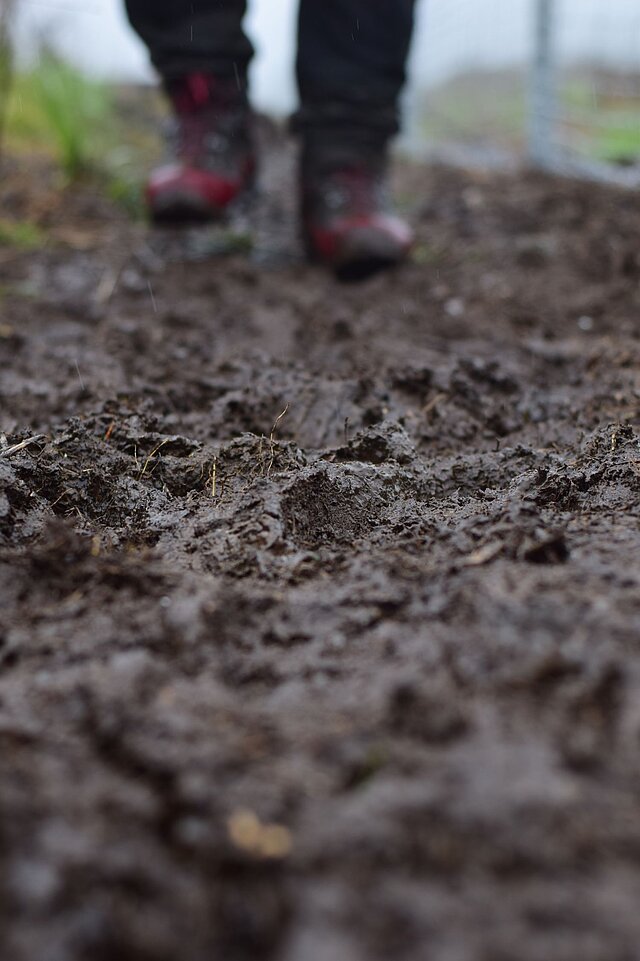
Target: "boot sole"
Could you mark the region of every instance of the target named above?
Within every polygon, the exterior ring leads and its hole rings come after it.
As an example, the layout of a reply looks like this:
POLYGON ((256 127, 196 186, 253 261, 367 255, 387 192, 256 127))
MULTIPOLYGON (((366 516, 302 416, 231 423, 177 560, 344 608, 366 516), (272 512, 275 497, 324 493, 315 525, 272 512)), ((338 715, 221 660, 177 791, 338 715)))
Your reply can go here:
POLYGON ((351 242, 344 244, 337 257, 327 260, 318 253, 307 231, 303 230, 303 240, 309 262, 327 267, 333 272, 337 280, 343 283, 356 283, 363 282, 379 274, 396 268, 406 261, 409 251, 399 248, 396 243, 377 234, 360 233, 353 238, 351 242))
POLYGON ((201 198, 195 195, 182 191, 176 191, 155 200, 148 206, 151 220, 155 225, 177 227, 220 222, 225 216, 225 210, 213 207, 201 198))
POLYGON ((333 265, 333 270, 336 277, 341 283, 356 283, 363 282, 379 274, 390 270, 398 266, 401 261, 396 257, 372 255, 358 257, 333 265))

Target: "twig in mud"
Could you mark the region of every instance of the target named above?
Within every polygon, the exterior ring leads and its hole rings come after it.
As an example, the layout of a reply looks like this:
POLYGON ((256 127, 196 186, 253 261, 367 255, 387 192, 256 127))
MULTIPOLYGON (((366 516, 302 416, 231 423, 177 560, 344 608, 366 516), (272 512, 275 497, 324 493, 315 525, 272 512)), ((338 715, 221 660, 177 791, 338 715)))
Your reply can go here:
POLYGON ((153 308, 155 314, 159 313, 156 300, 150 279, 147 283, 148 288, 153 308))
POLYGON ((423 416, 427 416, 432 411, 444 400, 448 397, 446 393, 438 393, 429 401, 424 405, 420 412, 423 416))
POLYGON ((114 269, 107 267, 103 272, 100 280, 96 288, 93 299, 95 304, 99 306, 107 305, 110 301, 116 289, 122 273, 123 264, 118 269, 114 269))
POLYGON ((75 359, 74 362, 77 374, 82 392, 85 392, 85 386, 79 367, 77 359, 75 359))
POLYGON ((275 433, 281 420, 282 420, 287 413, 289 408, 289 404, 287 404, 282 412, 277 417, 272 428, 269 439, 270 449, 270 460, 267 469, 266 476, 269 477, 275 460, 275 433))
POLYGON ((145 474, 150 463, 153 458, 163 446, 165 446, 172 438, 165 438, 157 447, 153 449, 146 459, 142 468, 139 474, 139 480, 145 474))
POLYGON ((109 304, 117 288, 125 268, 130 260, 131 254, 128 249, 124 255, 117 260, 115 265, 107 266, 104 270, 95 291, 93 298, 94 303, 99 306, 105 306, 109 304))
POLYGON ((213 463, 210 477, 211 481, 211 494, 212 498, 216 498, 217 484, 217 459, 214 459, 213 463))
POLYGON ((39 434, 24 440, 12 446, 0 451, 0 456, 4 457, 8 457, 23 450, 33 444, 45 439, 45 435, 39 434))
POLYGON ((65 489, 54 501, 49 504, 49 506, 51 509, 56 506, 59 502, 63 500, 63 498, 72 493, 69 489, 65 489))
POLYGON ((477 567, 486 565, 499 556, 504 551, 504 545, 501 543, 489 543, 467 555, 461 562, 461 567, 477 567))

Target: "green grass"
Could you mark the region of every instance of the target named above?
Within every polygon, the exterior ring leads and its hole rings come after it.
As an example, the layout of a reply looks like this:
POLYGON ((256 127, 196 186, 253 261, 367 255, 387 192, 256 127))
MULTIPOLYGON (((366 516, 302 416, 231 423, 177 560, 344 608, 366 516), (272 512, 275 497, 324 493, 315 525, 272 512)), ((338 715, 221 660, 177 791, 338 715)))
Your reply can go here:
POLYGON ((440 88, 432 91, 425 97, 421 112, 422 116, 421 131, 429 143, 459 141, 476 144, 481 143, 504 147, 519 146, 523 143, 526 129, 526 94, 522 76, 509 73, 487 72, 462 75, 440 88))
POLYGON ((27 222, 15 222, 4 219, 0 219, 0 247, 9 247, 21 250, 33 250, 39 248, 43 243, 45 238, 43 232, 34 224, 27 222))
MULTIPOLYGON (((491 73, 487 71, 462 75, 426 96, 421 107, 421 130, 429 143, 457 143, 492 145, 519 151, 525 147, 528 118, 526 85, 523 74, 509 71, 491 73)), ((577 69, 565 75, 559 94, 560 116, 567 121, 562 130, 561 137, 567 148, 586 159, 623 163, 635 162, 640 156, 640 122, 638 118, 638 93, 633 87, 630 96, 610 99, 598 94, 599 90, 607 91, 607 79, 601 82, 588 71, 577 69)))
POLYGON ((44 53, 33 69, 19 73, 13 78, 8 106, 5 141, 7 151, 14 155, 42 155, 56 162, 67 184, 82 179, 93 179, 98 187, 136 219, 143 215, 141 188, 144 172, 155 158, 154 149, 157 143, 157 102, 147 94, 124 93, 104 83, 87 78, 82 72, 49 53, 44 53), (146 125, 140 121, 138 100, 142 100, 143 110, 151 115, 146 125))
POLYGON ((607 129, 599 131, 594 140, 593 150, 596 157, 602 160, 622 163, 626 163, 637 159, 640 155, 640 125, 633 119, 611 124, 607 129))
POLYGON ((109 129, 113 114, 112 96, 107 85, 89 79, 73 67, 50 54, 43 54, 35 68, 14 78, 8 112, 6 136, 8 149, 32 149, 52 154, 70 181, 98 168, 109 141, 109 129))
POLYGON ((618 96, 614 102, 608 102, 594 94, 593 86, 580 77, 570 78, 563 86, 561 94, 561 102, 569 115, 575 114, 579 119, 575 129, 575 136, 582 140, 589 155, 595 159, 614 162, 628 162, 637 159, 640 155, 640 123, 638 119, 637 96, 618 96))

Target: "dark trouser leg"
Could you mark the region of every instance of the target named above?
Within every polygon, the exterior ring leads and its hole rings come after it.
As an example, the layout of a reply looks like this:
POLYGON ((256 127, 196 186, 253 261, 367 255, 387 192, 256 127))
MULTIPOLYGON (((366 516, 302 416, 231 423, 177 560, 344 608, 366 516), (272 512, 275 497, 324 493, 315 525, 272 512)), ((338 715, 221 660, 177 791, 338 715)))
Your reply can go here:
POLYGON ((254 51, 241 26, 246 8, 246 0, 125 0, 129 20, 149 49, 152 61, 162 78, 169 81, 194 73, 209 73, 224 81, 244 81, 248 64, 254 51))
POLYGON ((328 140, 345 145, 383 146, 399 127, 399 97, 405 81, 405 67, 413 29, 415 0, 301 0, 299 23, 299 44, 297 71, 301 105, 295 124, 310 149, 321 148, 328 140))

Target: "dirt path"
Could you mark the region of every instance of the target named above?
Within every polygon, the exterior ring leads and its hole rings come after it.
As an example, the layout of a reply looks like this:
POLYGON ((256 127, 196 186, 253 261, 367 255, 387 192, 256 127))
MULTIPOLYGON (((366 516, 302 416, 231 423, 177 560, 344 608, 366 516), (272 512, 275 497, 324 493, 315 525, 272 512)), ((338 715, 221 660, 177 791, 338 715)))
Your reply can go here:
POLYGON ((254 257, 204 258, 204 239, 150 238, 89 193, 77 192, 51 217, 56 242, 41 254, 2 254, 0 268, 0 686, 0 958, 15 961, 603 961, 636 961, 640 935, 640 478, 639 415, 640 199, 540 177, 475 176, 444 170, 402 172, 399 186, 421 233, 416 262, 396 275, 344 289, 299 262, 289 229, 289 172, 270 169, 254 257))

